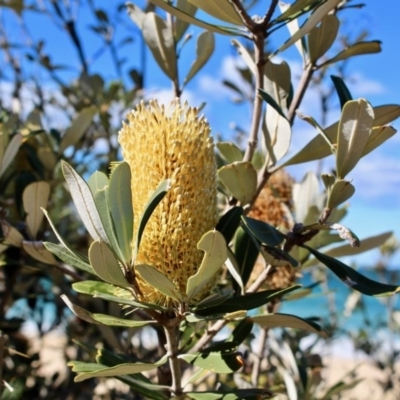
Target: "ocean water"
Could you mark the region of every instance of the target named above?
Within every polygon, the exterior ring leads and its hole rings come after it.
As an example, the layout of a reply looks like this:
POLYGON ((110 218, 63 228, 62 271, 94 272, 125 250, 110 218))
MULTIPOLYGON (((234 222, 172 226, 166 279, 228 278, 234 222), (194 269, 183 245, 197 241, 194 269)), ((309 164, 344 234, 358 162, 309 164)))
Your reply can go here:
MULTIPOLYGON (((314 286, 311 293, 302 298, 283 302, 279 312, 292 314, 304 318, 318 318, 321 325, 326 326, 337 325, 343 332, 352 333, 362 330, 371 331, 390 329, 400 333, 400 293, 392 296, 374 297, 361 294, 348 286, 328 270, 325 282, 314 286)), ((400 271, 393 270, 376 272, 370 269, 359 269, 358 271, 369 278, 381 282, 400 286, 400 271)), ((319 277, 315 277, 311 272, 305 272, 298 283, 302 284, 304 289, 314 285, 319 277)))

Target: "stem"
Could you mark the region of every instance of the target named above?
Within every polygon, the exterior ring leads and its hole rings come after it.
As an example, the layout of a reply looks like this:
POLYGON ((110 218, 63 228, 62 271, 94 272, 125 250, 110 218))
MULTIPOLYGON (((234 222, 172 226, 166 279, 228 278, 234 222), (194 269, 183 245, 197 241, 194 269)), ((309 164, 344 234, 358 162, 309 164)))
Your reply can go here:
POLYGON ((2 332, 1 330, 0 333, 0 397, 2 397, 3 391, 3 364, 5 345, 7 338, 2 332))
POLYGON ((172 378, 171 393, 179 397, 182 393, 182 382, 181 384, 182 373, 179 359, 177 358, 179 351, 179 318, 175 318, 164 325, 164 330, 166 338, 166 346, 172 378))
POLYGON ((174 43, 173 45, 176 56, 174 60, 175 62, 175 75, 172 81, 173 84, 174 94, 176 98, 180 98, 182 93, 182 91, 179 84, 179 77, 178 60, 179 56, 177 52, 177 45, 174 33, 174 20, 171 14, 167 12, 167 22, 171 31, 171 35, 173 36, 174 43))
POLYGON ((309 64, 303 72, 299 85, 291 103, 290 107, 288 111, 287 118, 292 126, 296 115, 296 111, 299 107, 311 80, 314 70, 314 64, 309 64))
MULTIPOLYGON (((211 341, 216 334, 226 325, 228 321, 224 320, 219 320, 212 325, 203 336, 199 339, 194 347, 190 349, 189 353, 195 353, 200 350, 211 341)), ((263 284, 266 280, 271 267, 269 264, 261 273, 258 277, 249 288, 245 293, 252 293, 257 291, 263 284)))
POLYGON ((264 42, 265 38, 264 33, 261 31, 254 36, 254 45, 256 69, 256 93, 254 99, 252 122, 249 138, 248 145, 244 156, 243 161, 251 161, 258 144, 258 134, 260 126, 261 121, 263 100, 261 98, 258 94, 258 89, 262 89, 264 85, 264 67, 265 63, 264 50, 264 42))
POLYGON ((258 384, 259 376, 261 368, 261 364, 262 360, 264 357, 265 346, 266 342, 268 329, 264 327, 261 331, 259 338, 259 347, 255 356, 256 357, 254 361, 251 378, 252 385, 257 388, 258 384))

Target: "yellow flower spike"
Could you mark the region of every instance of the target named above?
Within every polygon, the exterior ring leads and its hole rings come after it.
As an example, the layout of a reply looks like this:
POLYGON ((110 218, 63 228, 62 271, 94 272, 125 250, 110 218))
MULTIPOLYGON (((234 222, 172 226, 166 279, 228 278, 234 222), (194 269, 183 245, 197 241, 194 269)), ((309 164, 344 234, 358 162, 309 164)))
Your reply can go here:
MULTIPOLYGON (((201 264, 204 253, 197 249, 197 244, 204 234, 215 227, 218 219, 217 198, 216 166, 213 141, 210 135, 210 127, 206 120, 198 115, 198 110, 174 101, 168 109, 152 100, 147 106, 143 102, 127 116, 128 122, 123 124, 118 140, 121 145, 124 160, 130 165, 132 177, 131 185, 133 205, 135 216, 135 237, 138 227, 138 223, 150 196, 160 182, 166 179, 171 179, 171 189, 154 211, 146 226, 135 263, 140 264, 147 264, 155 267, 172 281, 181 293, 185 293, 188 278, 196 273, 201 264)), ((145 301, 159 304, 168 305, 170 300, 140 279, 139 284, 145 301)), ((204 297, 211 288, 207 287, 197 298, 204 297)))

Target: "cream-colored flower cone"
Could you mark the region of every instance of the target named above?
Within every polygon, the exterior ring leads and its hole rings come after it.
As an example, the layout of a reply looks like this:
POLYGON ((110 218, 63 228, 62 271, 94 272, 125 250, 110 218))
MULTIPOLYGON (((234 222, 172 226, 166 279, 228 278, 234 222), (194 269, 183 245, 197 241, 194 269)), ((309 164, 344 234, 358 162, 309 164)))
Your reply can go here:
MULTIPOLYGON (((138 223, 149 197, 162 180, 171 179, 171 189, 157 207, 147 225, 140 245, 140 249, 135 262, 154 266, 171 280, 183 294, 186 290, 186 284, 189 277, 195 274, 202 261, 203 253, 197 249, 197 244, 203 234, 215 227, 218 218, 217 201, 216 166, 213 141, 210 135, 210 128, 206 120, 198 115, 198 111, 176 101, 167 109, 152 100, 149 105, 141 104, 129 114, 119 133, 119 142, 122 146, 123 158, 130 165, 132 177, 131 185, 133 205, 135 217, 135 237, 138 227, 138 223)), ((140 280, 139 284, 145 301, 160 304, 168 304, 168 300, 144 281, 140 280)))

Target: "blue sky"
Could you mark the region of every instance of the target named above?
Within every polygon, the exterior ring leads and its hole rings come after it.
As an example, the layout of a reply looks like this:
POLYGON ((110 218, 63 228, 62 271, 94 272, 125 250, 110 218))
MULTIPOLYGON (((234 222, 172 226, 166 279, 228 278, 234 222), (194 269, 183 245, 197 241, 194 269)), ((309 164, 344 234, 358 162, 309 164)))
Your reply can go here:
MULTIPOLYGON (((365 28, 370 31, 369 40, 377 39, 382 41, 382 52, 378 54, 356 57, 349 63, 347 71, 351 79, 348 84, 354 98, 364 97, 374 105, 393 103, 400 103, 400 24, 399 20, 400 4, 397 0, 388 0, 384 2, 365 0, 366 7, 361 10, 350 10, 346 12, 343 30, 355 34, 365 28)), ((350 213, 343 222, 361 238, 392 229, 400 239, 400 133, 359 163, 349 176, 356 188, 356 193, 350 200, 350 213)), ((204 112, 212 127, 214 134, 229 140, 233 133, 232 126, 237 125, 247 129, 250 123, 251 111, 249 105, 236 105, 231 100, 235 95, 220 84, 222 79, 238 80, 234 68, 240 61, 229 37, 216 36, 216 50, 207 65, 191 82, 184 93, 184 97, 195 106, 207 102, 204 112)), ((75 76, 78 63, 75 59, 74 52, 68 40, 60 29, 56 30, 47 17, 32 13, 26 15, 31 34, 37 38, 44 38, 46 42, 46 50, 53 55, 55 62, 67 65, 72 69, 64 73, 65 78, 75 76)), ((148 97, 157 97, 167 101, 172 98, 171 86, 169 81, 154 62, 150 53, 146 51, 147 59, 145 83, 148 90, 148 97)), ((137 44, 138 32, 126 17, 124 26, 116 32, 121 38, 128 32, 132 32, 135 42, 124 50, 128 66, 140 67, 141 52, 137 44)), ((110 80, 115 79, 116 75, 108 53, 104 53, 91 67, 91 72, 101 71, 110 80)), ((314 131, 304 124, 296 123, 293 132, 293 144, 297 149, 308 139, 315 135, 314 131)), ((292 76, 295 84, 301 65, 301 61, 295 49, 290 49, 279 57, 288 62, 292 69, 292 76)), ((192 39, 181 53, 180 69, 183 74, 189 69, 194 57, 195 40, 192 39)), ((315 92, 310 92, 299 109, 319 119, 319 108, 315 92)), ((309 170, 315 170, 315 163, 293 167, 289 170, 296 178, 301 179, 302 175, 309 170)), ((99 44, 94 35, 85 33, 85 50, 89 56, 99 44)), ((288 38, 288 33, 284 27, 271 42, 272 48, 288 38)), ((357 258, 361 263, 372 264, 378 259, 376 251, 357 258)), ((81 16, 81 32, 91 22, 84 10, 81 16)), ((329 120, 334 121, 339 113, 338 103, 329 116, 329 120)), ((111 7, 108 0, 94 1, 99 6, 105 9, 111 7)), ((200 31, 195 28, 188 28, 195 38, 200 31)), ((400 253, 393 261, 393 265, 400 266, 400 253)), ((331 161, 327 160, 322 166, 326 171, 331 165, 331 161)), ((14 23, 11 18, 6 20, 7 25, 12 28, 14 23)), ((394 121, 393 126, 400 130, 400 121, 394 121)), ((261 14, 264 8, 260 7, 254 12, 261 14)), ((132 1, 141 6, 144 1, 132 1)), ((269 1, 260 2, 268 6, 269 1)))

